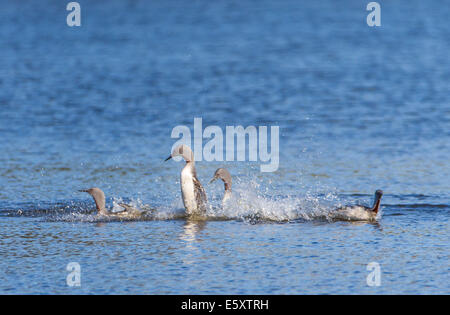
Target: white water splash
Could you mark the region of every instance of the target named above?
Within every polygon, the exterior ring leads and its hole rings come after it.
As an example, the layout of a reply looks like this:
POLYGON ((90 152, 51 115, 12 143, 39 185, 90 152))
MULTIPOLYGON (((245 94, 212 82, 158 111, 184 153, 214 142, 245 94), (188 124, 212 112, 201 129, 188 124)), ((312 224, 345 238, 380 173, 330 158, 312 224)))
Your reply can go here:
MULTIPOLYGON (((325 220, 332 221, 337 219, 342 220, 359 220, 352 217, 344 218, 337 216, 334 210, 342 204, 335 190, 324 195, 319 192, 309 191, 300 191, 294 195, 281 195, 279 189, 274 188, 271 182, 266 182, 264 187, 255 179, 242 179, 235 177, 232 196, 222 207, 223 185, 206 186, 210 196, 209 201, 210 206, 207 212, 207 220, 240 220, 251 223, 268 222, 286 222, 298 220, 325 220)), ((170 204, 155 207, 144 203, 140 198, 129 200, 128 204, 147 213, 140 218, 121 218, 98 215, 94 209, 91 213, 74 213, 59 215, 50 219, 52 220, 76 222, 76 221, 87 222, 121 221, 138 220, 144 221, 153 220, 169 220, 186 218, 186 214, 182 203, 181 196, 177 195, 170 204)), ((123 211, 123 208, 118 204, 123 203, 123 198, 113 197, 111 210, 112 214, 123 211)), ((377 218, 382 217, 380 212, 377 218)))
MULTIPOLYGON (((261 187, 255 180, 247 182, 238 182, 233 189, 233 195, 231 199, 227 201, 223 208, 221 205, 215 206, 213 205, 208 213, 208 217, 227 219, 239 219, 252 222, 265 221, 270 221, 281 222, 297 220, 301 219, 308 220, 323 218, 327 217, 332 208, 328 205, 330 200, 336 199, 336 195, 331 193, 324 197, 319 197, 309 192, 300 196, 280 196, 269 193, 274 190, 266 189, 261 189, 261 187)), ((219 192, 220 197, 216 198, 216 203, 221 197, 219 192)))

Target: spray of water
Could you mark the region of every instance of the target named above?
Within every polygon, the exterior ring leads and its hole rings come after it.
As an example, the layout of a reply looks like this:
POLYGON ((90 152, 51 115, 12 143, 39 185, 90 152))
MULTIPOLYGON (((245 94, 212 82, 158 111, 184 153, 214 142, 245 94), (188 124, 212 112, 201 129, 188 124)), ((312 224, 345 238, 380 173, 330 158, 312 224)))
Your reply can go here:
MULTIPOLYGON (((268 180, 264 181, 262 186, 260 178, 246 176, 233 178, 233 188, 232 197, 223 206, 222 197, 224 192, 222 185, 208 185, 206 188, 209 194, 209 202, 210 206, 207 212, 206 220, 237 220, 250 223, 279 222, 322 220, 332 221, 336 217, 333 212, 342 203, 336 191, 332 190, 325 194, 321 193, 319 189, 317 191, 304 189, 291 194, 286 194, 283 189, 268 180)), ((175 195, 172 201, 156 207, 156 211, 148 211, 155 208, 139 199, 126 200, 128 204, 147 213, 139 218, 125 218, 115 217, 114 214, 124 210, 119 204, 125 201, 121 198, 115 196, 112 200, 111 216, 99 216, 91 205, 82 207, 78 206, 70 213, 58 213, 48 218, 51 220, 77 222, 94 222, 140 220, 170 220, 187 218, 180 195, 175 195)))

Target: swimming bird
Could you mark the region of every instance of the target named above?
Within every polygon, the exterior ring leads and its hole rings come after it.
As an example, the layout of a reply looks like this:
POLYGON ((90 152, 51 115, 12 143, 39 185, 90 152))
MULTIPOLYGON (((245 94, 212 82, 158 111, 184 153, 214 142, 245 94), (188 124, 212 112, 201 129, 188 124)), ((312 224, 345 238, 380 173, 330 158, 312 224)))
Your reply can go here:
POLYGON ((94 188, 79 190, 81 192, 86 192, 92 196, 96 204, 96 207, 100 215, 108 216, 131 217, 136 217, 142 215, 144 212, 137 209, 127 204, 119 203, 119 206, 123 207, 125 210, 118 212, 111 212, 106 209, 106 200, 104 192, 99 188, 94 187, 94 188))
POLYGON ((183 144, 176 147, 171 154, 165 161, 177 156, 181 156, 187 162, 181 172, 180 180, 183 203, 188 216, 199 216, 201 217, 206 215, 207 205, 207 198, 206 193, 196 174, 194 155, 189 146, 183 144))
POLYGON ((336 219, 353 220, 365 220, 372 221, 376 220, 377 215, 379 211, 381 200, 383 193, 382 189, 375 192, 374 202, 372 207, 360 206, 362 205, 345 206, 337 209, 331 213, 331 217, 336 219))
POLYGON ((226 202, 226 201, 230 199, 232 195, 232 189, 231 191, 232 183, 232 179, 230 173, 224 168, 218 168, 215 172, 214 176, 213 177, 209 183, 211 183, 218 179, 221 179, 224 183, 224 195, 222 201, 222 206, 224 206, 226 202))

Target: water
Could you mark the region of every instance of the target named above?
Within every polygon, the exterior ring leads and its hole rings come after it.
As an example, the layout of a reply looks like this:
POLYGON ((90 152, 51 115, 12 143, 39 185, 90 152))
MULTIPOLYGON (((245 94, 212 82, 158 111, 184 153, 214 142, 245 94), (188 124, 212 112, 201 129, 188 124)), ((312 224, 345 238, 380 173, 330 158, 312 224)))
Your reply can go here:
POLYGON ((450 156, 450 59, 449 6, 418 1, 382 2, 382 27, 368 28, 364 1, 325 1, 305 3, 298 1, 95 1, 81 1, 82 25, 79 29, 66 26, 65 4, 42 0, 37 7, 33 1, 12 2, 0 1, 0 266, 0 293, 217 293, 257 294, 352 293, 450 293, 449 276, 450 156), (234 191, 242 203, 220 213, 221 219, 196 222, 180 218, 183 212, 179 189, 180 162, 164 162, 175 140, 170 138, 172 128, 181 124, 193 128, 194 117, 202 117, 204 126, 213 125, 276 125, 280 126, 280 167, 276 173, 259 173, 259 162, 197 162, 197 171, 215 208, 219 205, 223 187, 220 183, 206 185, 217 167, 226 166, 234 177, 234 191), (78 189, 100 186, 106 193, 108 208, 121 200, 158 207, 159 219, 129 222, 99 220, 93 213, 93 201, 78 189), (382 215, 378 223, 334 222, 319 218, 333 208, 348 203, 370 204, 374 190, 383 188, 382 215), (66 281, 68 262, 80 263, 82 287, 68 287, 66 281), (371 288, 366 282, 368 263, 379 262, 381 269, 381 286, 371 288))

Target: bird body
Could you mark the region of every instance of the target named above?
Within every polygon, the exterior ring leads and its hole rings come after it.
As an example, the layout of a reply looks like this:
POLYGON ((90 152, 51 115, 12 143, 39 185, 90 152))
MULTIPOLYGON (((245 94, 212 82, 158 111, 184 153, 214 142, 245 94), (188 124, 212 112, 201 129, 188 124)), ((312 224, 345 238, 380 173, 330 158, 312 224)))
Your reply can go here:
POLYGON ((95 187, 90 189, 80 190, 80 192, 86 192, 92 196, 95 202, 97 211, 99 215, 117 217, 128 218, 141 217, 145 212, 137 209, 130 205, 122 203, 119 203, 119 206, 123 207, 125 210, 118 212, 113 212, 109 211, 106 207, 106 200, 104 192, 99 188, 95 187))
POLYGON ((188 216, 197 216, 203 217, 206 215, 207 207, 207 198, 206 193, 196 174, 194 156, 190 148, 186 145, 178 145, 173 151, 171 155, 166 160, 166 161, 174 157, 179 156, 183 157, 186 162, 186 164, 182 170, 180 176, 180 183, 183 203, 188 216))
POLYGON ((335 219, 344 220, 350 220, 375 221, 377 218, 383 193, 381 190, 376 190, 375 195, 374 202, 372 207, 368 207, 359 205, 345 206, 337 209, 330 214, 331 218, 335 219))
POLYGON ((195 188, 194 179, 195 174, 193 173, 192 164, 187 163, 181 172, 180 176, 181 188, 182 197, 183 203, 187 213, 190 214, 194 213, 198 207, 197 204, 197 200, 195 192, 195 188))
POLYGON ((359 221, 357 220, 366 221, 371 221, 376 219, 377 213, 370 211, 369 207, 359 206, 345 206, 338 209, 334 212, 331 215, 333 219, 347 220, 352 221, 359 221))

